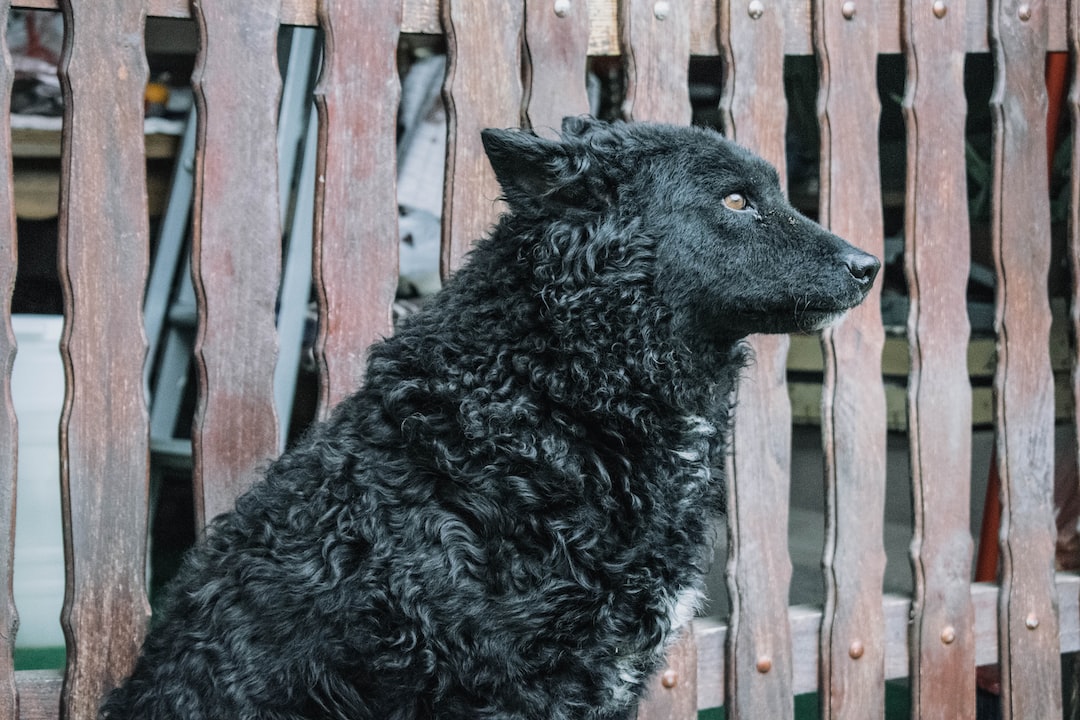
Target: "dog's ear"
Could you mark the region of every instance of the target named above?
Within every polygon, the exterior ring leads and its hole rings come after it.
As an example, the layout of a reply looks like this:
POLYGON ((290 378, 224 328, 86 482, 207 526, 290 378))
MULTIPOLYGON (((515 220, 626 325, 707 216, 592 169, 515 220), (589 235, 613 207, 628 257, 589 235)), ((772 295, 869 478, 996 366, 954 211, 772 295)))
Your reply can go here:
POLYGON ((512 204, 519 196, 536 197, 548 193, 554 181, 555 168, 564 162, 565 155, 559 143, 546 140, 526 130, 514 130, 486 129, 481 132, 482 141, 490 163, 508 201, 512 204))
POLYGON ((528 131, 516 130, 484 129, 481 134, 484 147, 507 202, 514 211, 537 212, 546 209, 562 212, 577 210, 596 210, 603 199, 597 191, 605 184, 590 176, 589 169, 592 164, 584 147, 579 143, 569 143, 544 139, 528 131))

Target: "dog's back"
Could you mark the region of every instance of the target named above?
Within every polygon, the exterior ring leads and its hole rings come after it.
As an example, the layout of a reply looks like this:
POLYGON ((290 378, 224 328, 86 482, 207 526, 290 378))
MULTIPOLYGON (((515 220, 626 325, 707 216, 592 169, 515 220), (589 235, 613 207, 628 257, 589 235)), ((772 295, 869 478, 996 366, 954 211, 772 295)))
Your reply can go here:
POLYGON ((645 125, 612 125, 576 118, 565 123, 561 141, 548 141, 520 131, 486 131, 485 144, 510 209, 441 294, 392 337, 372 348, 364 386, 298 446, 279 459, 231 513, 215 521, 173 584, 163 618, 151 631, 132 678, 108 699, 103 718, 512 718, 544 720, 628 717, 671 640, 694 613, 707 563, 711 524, 723 507, 724 480, 717 468, 745 334, 814 329, 860 301, 873 281, 877 262, 797 214, 783 199, 771 167, 708 130, 645 125))

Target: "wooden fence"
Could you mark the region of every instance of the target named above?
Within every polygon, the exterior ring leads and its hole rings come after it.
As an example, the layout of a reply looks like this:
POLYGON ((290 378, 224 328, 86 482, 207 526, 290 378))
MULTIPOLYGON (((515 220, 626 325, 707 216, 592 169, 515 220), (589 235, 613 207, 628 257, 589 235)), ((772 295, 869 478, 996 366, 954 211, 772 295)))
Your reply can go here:
MULTIPOLYGON (((559 117, 585 111, 585 69, 588 56, 622 55, 626 81, 624 116, 637 120, 690 121, 687 67, 692 55, 722 57, 722 120, 727 133, 784 168, 785 158, 784 56, 814 55, 819 75, 820 217, 832 229, 878 255, 883 250, 876 63, 879 53, 900 53, 907 60, 905 269, 910 298, 908 404, 914 521, 912 597, 882 596, 886 418, 881 363, 884 335, 877 293, 824 338, 822 418, 827 489, 824 608, 790 607, 786 527, 791 451, 785 371, 788 338, 753 338, 757 358, 740 393, 731 475, 729 588, 731 617, 700 619, 672 654, 640 715, 650 720, 694 718, 698 710, 724 705, 729 718, 792 718, 794 694, 820 690, 822 718, 883 718, 885 680, 909 676, 914 718, 975 718, 975 666, 1001 662, 1003 717, 1044 720, 1063 716, 1060 654, 1080 650, 1080 580, 1054 570, 1053 450, 1054 416, 1047 276, 1051 246, 1044 63, 1048 50, 1080 54, 1080 0, 490 0, 22 0, 14 5, 63 11, 66 37, 61 73, 64 102, 59 265, 66 321, 61 347, 68 389, 59 434, 67 583, 63 620, 69 657, 64 673, 12 669, 16 609, 11 596, 16 430, 9 377, 16 349, 9 319, 16 253, 10 136, 0 137, 0 502, 0 576, 5 577, 0 617, 0 717, 91 719, 101 694, 128 672, 148 616, 145 581, 149 461, 143 311, 149 252, 143 124, 146 59, 142 38, 147 15, 195 19, 202 40, 194 83, 198 113, 192 267, 200 318, 196 354, 199 400, 194 433, 196 506, 201 520, 227 508, 259 462, 276 452, 278 425, 272 393, 281 232, 275 137, 281 81, 274 54, 281 24, 321 26, 326 54, 316 95, 319 123, 313 276, 319 307, 320 414, 351 390, 366 343, 388 331, 397 275, 395 117, 400 91, 395 55, 401 33, 445 34, 449 62, 445 87, 449 123, 442 262, 448 272, 493 219, 497 190, 480 146, 479 128, 557 124, 559 117), (970 583, 971 390, 966 361, 969 332, 965 301, 970 256, 965 165, 964 61, 972 52, 991 52, 994 61, 992 248, 997 277, 996 453, 1003 505, 1000 585, 970 583)), ((1080 190, 1074 181, 1067 248, 1074 276, 1080 268, 1080 190)), ((1080 134, 1080 77, 1074 61, 1068 106, 1080 134)), ((6 46, 0 75, 0 107, 7 114, 12 77, 6 46)))

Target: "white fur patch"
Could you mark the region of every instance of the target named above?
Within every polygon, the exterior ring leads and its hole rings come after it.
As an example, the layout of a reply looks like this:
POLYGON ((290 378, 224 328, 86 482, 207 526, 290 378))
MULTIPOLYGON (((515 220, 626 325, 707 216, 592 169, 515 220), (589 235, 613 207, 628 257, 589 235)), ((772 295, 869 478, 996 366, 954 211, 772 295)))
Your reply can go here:
POLYGON ((695 586, 690 586, 683 589, 678 595, 673 598, 668 613, 670 628, 668 638, 669 643, 676 639, 681 629, 687 625, 704 605, 705 595, 701 587, 695 586))
POLYGON ((715 425, 703 416, 695 415, 689 415, 686 418, 688 432, 692 435, 696 435, 700 437, 713 437, 716 433, 716 429, 715 425))
POLYGON ((702 453, 694 448, 693 450, 674 450, 675 454, 680 458, 688 462, 699 462, 702 458, 702 453))

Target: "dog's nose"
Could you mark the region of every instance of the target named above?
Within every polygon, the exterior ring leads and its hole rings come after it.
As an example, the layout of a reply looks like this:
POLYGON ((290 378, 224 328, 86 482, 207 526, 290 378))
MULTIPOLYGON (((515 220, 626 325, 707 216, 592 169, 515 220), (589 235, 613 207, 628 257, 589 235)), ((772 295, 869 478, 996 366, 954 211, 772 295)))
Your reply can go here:
POLYGON ((862 288, 869 289, 872 285, 880 268, 880 261, 875 257, 866 253, 855 251, 845 255, 844 261, 851 275, 862 288))

